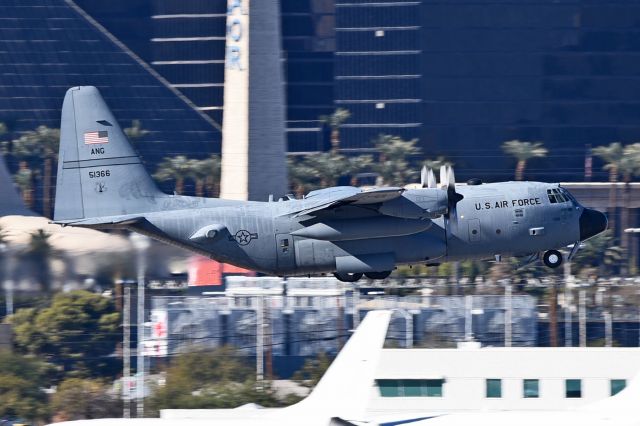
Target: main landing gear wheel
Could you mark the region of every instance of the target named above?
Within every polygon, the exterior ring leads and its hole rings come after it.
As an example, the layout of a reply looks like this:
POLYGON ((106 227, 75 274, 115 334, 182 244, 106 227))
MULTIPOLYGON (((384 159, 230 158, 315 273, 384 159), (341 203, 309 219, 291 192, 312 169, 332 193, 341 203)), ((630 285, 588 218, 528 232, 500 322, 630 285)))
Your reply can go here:
POLYGON ((361 273, 346 273, 342 274, 337 272, 333 274, 339 281, 346 282, 355 282, 362 278, 363 274, 361 273))
POLYGON ((383 271, 381 272, 370 272, 363 274, 368 278, 374 280, 380 279, 378 280, 386 279, 391 273, 391 271, 383 271))
POLYGON ((562 264, 563 260, 562 254, 556 250, 549 250, 543 254, 543 262, 546 266, 550 268, 554 268, 554 269, 558 267, 562 264))

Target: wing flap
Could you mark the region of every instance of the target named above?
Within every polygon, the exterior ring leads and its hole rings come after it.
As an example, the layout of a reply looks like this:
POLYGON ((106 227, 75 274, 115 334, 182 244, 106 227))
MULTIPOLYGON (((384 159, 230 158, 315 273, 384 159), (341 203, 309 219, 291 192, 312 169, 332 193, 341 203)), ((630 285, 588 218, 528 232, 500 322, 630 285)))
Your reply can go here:
MULTIPOLYGON (((405 190, 398 187, 384 187, 371 189, 358 192, 350 191, 338 191, 333 193, 329 193, 324 197, 319 194, 314 196, 309 205, 305 208, 294 213, 294 217, 298 217, 312 214, 324 210, 328 210, 345 205, 363 205, 380 204, 393 199, 400 197, 405 190)), ((355 187, 352 189, 358 191, 355 187)))

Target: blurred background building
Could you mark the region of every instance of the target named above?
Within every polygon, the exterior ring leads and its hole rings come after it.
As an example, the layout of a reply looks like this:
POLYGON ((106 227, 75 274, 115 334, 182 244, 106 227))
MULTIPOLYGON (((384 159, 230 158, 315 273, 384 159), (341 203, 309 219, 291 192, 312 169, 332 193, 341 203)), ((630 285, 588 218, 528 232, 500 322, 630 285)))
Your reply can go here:
MULTIPOLYGON (((540 179, 575 180, 583 178, 585 149, 614 141, 631 142, 640 139, 640 67, 637 17, 640 7, 636 2, 550 1, 507 4, 494 1, 442 3, 427 0, 413 1, 284 0, 280 2, 287 105, 287 139, 290 153, 327 150, 328 134, 318 117, 342 106, 353 113, 342 131, 341 149, 363 151, 371 149, 371 139, 382 132, 417 139, 429 156, 443 155, 455 162, 462 178, 478 174, 490 180, 509 178, 512 164, 501 153, 500 144, 509 139, 542 140, 553 154, 529 174, 540 179)), ((1 110, 12 131, 20 132, 39 124, 56 125, 64 87, 79 84, 98 85, 123 124, 138 118, 152 133, 140 142, 143 155, 154 163, 160 152, 205 153, 218 152, 223 109, 223 95, 226 0, 116 0, 108 2, 81 0, 14 1, 5 4, 1 31, 3 59, 1 110), (126 51, 130 50, 144 62, 138 62, 126 51)))

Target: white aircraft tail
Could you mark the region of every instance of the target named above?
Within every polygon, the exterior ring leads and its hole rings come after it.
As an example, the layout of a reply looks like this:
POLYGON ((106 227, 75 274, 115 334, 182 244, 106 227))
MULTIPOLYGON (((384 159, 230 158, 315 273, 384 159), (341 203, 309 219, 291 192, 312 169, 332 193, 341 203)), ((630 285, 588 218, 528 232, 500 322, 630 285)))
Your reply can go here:
POLYGON ((296 410, 303 410, 310 414, 319 411, 334 418, 340 418, 344 420, 360 420, 364 415, 371 390, 374 385, 375 375, 391 316, 391 311, 386 310, 370 311, 355 332, 348 341, 309 396, 300 402, 284 409, 284 413, 296 410))
POLYGON ((640 372, 638 372, 634 378, 630 381, 624 389, 614 396, 598 401, 583 408, 586 411, 604 411, 614 413, 625 413, 636 412, 640 413, 640 372))

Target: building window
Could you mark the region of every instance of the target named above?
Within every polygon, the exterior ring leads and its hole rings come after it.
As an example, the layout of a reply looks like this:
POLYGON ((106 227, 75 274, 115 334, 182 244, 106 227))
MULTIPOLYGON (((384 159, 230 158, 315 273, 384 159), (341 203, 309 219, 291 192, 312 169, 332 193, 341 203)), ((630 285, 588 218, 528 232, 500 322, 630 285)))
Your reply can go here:
POLYGON ((486 379, 486 398, 502 398, 502 383, 501 379, 486 379))
POLYGON ((406 379, 402 380, 386 379, 380 379, 376 381, 381 397, 442 397, 444 379, 430 379, 422 380, 406 379))
POLYGON ((440 379, 432 379, 430 380, 423 380, 422 387, 423 396, 432 397, 443 397, 443 386, 444 380, 440 379))
POLYGON ((524 398, 539 398, 539 379, 523 379, 523 394, 524 398))
POLYGON ((566 398, 581 398, 582 396, 581 379, 567 379, 565 382, 565 394, 566 398))
POLYGON ((612 379, 610 382, 610 395, 613 396, 617 394, 623 390, 626 386, 626 380, 622 379, 612 379))
POLYGON ((382 397, 394 397, 403 396, 400 391, 399 380, 377 380, 379 390, 382 397))

